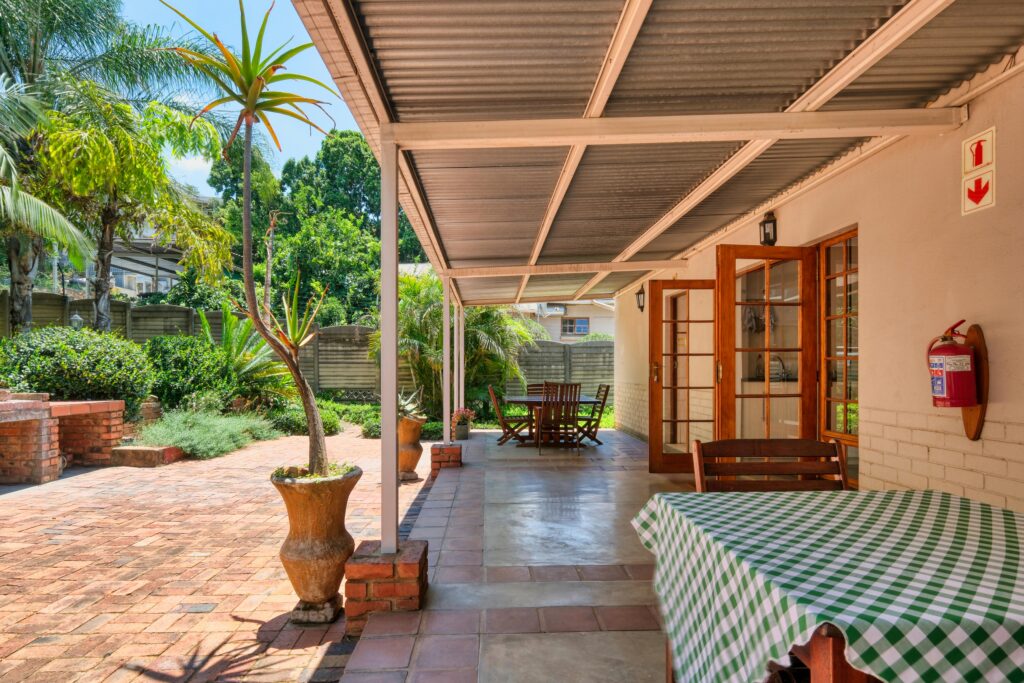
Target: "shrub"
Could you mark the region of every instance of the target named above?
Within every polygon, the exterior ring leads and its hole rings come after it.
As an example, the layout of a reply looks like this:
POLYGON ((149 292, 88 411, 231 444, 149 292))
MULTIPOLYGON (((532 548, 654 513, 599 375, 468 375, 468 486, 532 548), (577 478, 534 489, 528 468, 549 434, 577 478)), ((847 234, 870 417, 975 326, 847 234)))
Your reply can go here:
POLYGON ((375 420, 379 422, 380 418, 380 406, 376 404, 339 404, 335 403, 332 407, 338 415, 341 420, 347 423, 355 425, 361 425, 368 421, 375 420))
MULTIPOLYGON (((293 435, 308 435, 308 426, 304 410, 301 405, 290 404, 284 407, 272 411, 269 416, 271 421, 276 428, 285 433, 293 435)), ((324 427, 325 436, 337 434, 341 431, 341 422, 337 413, 325 402, 318 400, 317 402, 324 427)))
POLYGON ((139 442, 146 445, 179 447, 191 457, 202 459, 213 458, 230 452, 256 441, 276 438, 280 435, 267 420, 253 413, 223 415, 211 412, 196 412, 178 410, 166 412, 160 420, 142 428, 139 442))
POLYGON ((381 424, 379 419, 371 419, 361 425, 361 434, 362 438, 373 439, 377 439, 381 438, 381 424))
POLYGON ((136 417, 141 402, 148 396, 154 381, 154 371, 142 348, 135 343, 111 334, 65 327, 48 327, 1 341, 0 350, 0 378, 16 391, 49 393, 55 400, 125 400, 127 418, 136 417))
POLYGON ((428 421, 423 426, 421 433, 421 439, 427 441, 441 441, 444 437, 444 426, 442 422, 438 421, 428 421))
POLYGON ((155 370, 156 378, 152 390, 167 408, 176 408, 190 395, 209 390, 222 390, 231 386, 231 369, 229 360, 221 349, 200 338, 185 336, 163 336, 150 339, 146 345, 146 352, 155 370))

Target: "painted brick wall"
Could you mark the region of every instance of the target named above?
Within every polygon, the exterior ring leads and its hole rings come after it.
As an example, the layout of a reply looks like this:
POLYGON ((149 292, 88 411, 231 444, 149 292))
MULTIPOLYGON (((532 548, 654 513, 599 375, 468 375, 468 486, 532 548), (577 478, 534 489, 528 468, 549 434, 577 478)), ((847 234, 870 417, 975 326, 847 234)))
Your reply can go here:
POLYGON ((648 424, 648 416, 647 385, 620 381, 615 382, 615 412, 616 428, 639 438, 647 440, 648 424))
POLYGON ((860 406, 860 427, 861 489, 936 489, 1024 512, 1024 423, 986 421, 981 441, 971 441, 965 437, 959 412, 951 410, 942 415, 874 409, 860 406))

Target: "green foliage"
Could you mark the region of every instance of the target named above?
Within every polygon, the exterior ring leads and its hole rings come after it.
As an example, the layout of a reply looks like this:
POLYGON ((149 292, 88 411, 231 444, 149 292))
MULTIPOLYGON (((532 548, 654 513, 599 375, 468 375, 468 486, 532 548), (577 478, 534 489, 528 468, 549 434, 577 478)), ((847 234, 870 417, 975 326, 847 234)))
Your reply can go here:
POLYGON ((381 423, 379 419, 372 419, 365 422, 361 425, 361 434, 362 438, 371 439, 381 439, 381 423))
POLYGON ((444 439, 444 424, 440 421, 428 421, 423 426, 421 432, 421 439, 427 441, 440 441, 444 439))
POLYGON ((614 336, 608 333, 592 332, 577 339, 576 343, 580 343, 600 341, 614 341, 614 336))
POLYGON ((198 412, 180 410, 168 412, 158 421, 142 428, 139 442, 144 445, 179 447, 192 458, 209 459, 234 451, 256 441, 272 439, 281 436, 267 420, 253 413, 223 415, 213 412, 198 412))
POLYGON ((179 274, 179 279, 163 296, 163 300, 158 303, 188 307, 198 310, 216 310, 230 301, 230 295, 225 286, 212 284, 203 280, 195 268, 187 268, 179 274))
MULTIPOLYGON (((442 347, 443 310, 441 281, 430 272, 419 275, 401 275, 399 282, 398 342, 400 354, 410 367, 417 391, 422 392, 422 404, 428 416, 439 417, 442 401, 441 376, 443 358, 442 347)), ((518 360, 520 350, 533 344, 533 337, 523 317, 509 307, 468 307, 466 311, 465 337, 466 347, 466 405, 484 416, 491 410, 487 386, 503 387, 507 382, 521 378, 518 360)), ((371 337, 371 350, 379 354, 379 333, 371 337)))
POLYGON ((320 474, 312 473, 306 468, 294 466, 288 467, 278 467, 272 474, 273 479, 307 480, 343 476, 355 470, 355 466, 348 463, 329 463, 326 474, 320 474))
POLYGON ((204 312, 200 311, 199 316, 206 341, 212 346, 219 346, 229 362, 236 395, 242 397, 251 405, 268 405, 295 397, 296 391, 287 367, 277 358, 273 351, 255 329, 251 320, 236 318, 228 304, 224 303, 221 308, 221 337, 218 343, 204 312))
POLYGON ((343 422, 354 425, 361 425, 369 421, 375 420, 379 422, 380 418, 380 408, 379 404, 330 403, 330 405, 343 422))
POLYGON ((222 390, 231 388, 232 378, 230 361, 221 348, 211 344, 205 339, 186 336, 161 336, 152 338, 146 343, 145 351, 156 373, 156 378, 152 388, 153 392, 167 408, 177 408, 189 395, 208 390, 222 390))
POLYGON ((17 391, 49 393, 54 400, 125 400, 127 417, 135 417, 142 401, 148 396, 154 380, 154 371, 142 348, 132 342, 114 335, 64 327, 46 327, 0 342, 0 380, 17 391))
MULTIPOLYGON (((293 435, 308 435, 308 425, 305 413, 301 405, 291 404, 274 410, 269 415, 270 419, 276 428, 285 433, 293 435)), ((329 406, 318 400, 317 402, 326 435, 338 434, 341 430, 341 422, 337 413, 329 406)))
POLYGON ((134 305, 139 306, 157 305, 166 303, 167 293, 165 292, 148 292, 139 295, 135 300, 134 305))

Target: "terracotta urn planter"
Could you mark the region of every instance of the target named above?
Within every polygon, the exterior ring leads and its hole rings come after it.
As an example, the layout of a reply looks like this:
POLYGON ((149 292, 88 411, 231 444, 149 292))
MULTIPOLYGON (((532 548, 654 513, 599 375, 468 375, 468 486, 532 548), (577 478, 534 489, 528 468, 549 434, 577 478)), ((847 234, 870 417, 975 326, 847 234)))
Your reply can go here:
POLYGON ((273 476, 271 480, 284 500, 289 520, 289 532, 280 550, 280 558, 299 600, 291 616, 292 621, 299 623, 332 623, 342 611, 339 590, 346 564, 354 549, 354 539, 345 527, 346 509, 351 492, 362 475, 362 470, 356 467, 345 474, 320 478, 302 478, 303 470, 288 471, 284 476, 273 476))
POLYGON ((403 481, 412 481, 418 478, 415 470, 423 451, 420 441, 422 429, 425 420, 411 417, 403 417, 399 419, 397 431, 399 470, 399 478, 403 481))

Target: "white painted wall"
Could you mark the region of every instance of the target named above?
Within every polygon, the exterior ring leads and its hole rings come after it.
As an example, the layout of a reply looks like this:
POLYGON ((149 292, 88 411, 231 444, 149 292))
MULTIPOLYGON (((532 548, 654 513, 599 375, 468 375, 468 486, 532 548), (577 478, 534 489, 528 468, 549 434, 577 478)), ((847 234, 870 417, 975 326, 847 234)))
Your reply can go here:
POLYGON ((590 332, 615 335, 616 318, 614 312, 605 307, 596 305, 592 303, 576 304, 565 304, 566 312, 565 316, 555 315, 538 318, 534 313, 529 316, 536 319, 548 332, 552 341, 571 343, 579 339, 579 336, 561 336, 561 322, 563 318, 590 318, 590 332))
MULTIPOLYGON (((856 225, 860 234, 861 488, 938 488, 1024 511, 1024 78, 1018 75, 972 102, 970 120, 962 129, 942 136, 920 136, 902 141, 777 209, 780 245, 808 245, 856 225), (931 408, 925 350, 927 342, 961 317, 983 325, 990 351, 992 379, 988 423, 979 443, 964 438, 958 410, 931 408), (960 204, 961 141, 995 124, 997 131, 997 194, 995 207, 963 217, 960 204)), ((621 293, 616 310, 616 416, 628 431, 646 432, 647 317, 637 312, 631 291, 621 293)), ((715 276, 714 247, 695 253, 684 268, 660 277, 709 278, 715 276)), ((754 244, 757 239, 756 219, 726 238, 725 243, 754 244)))

